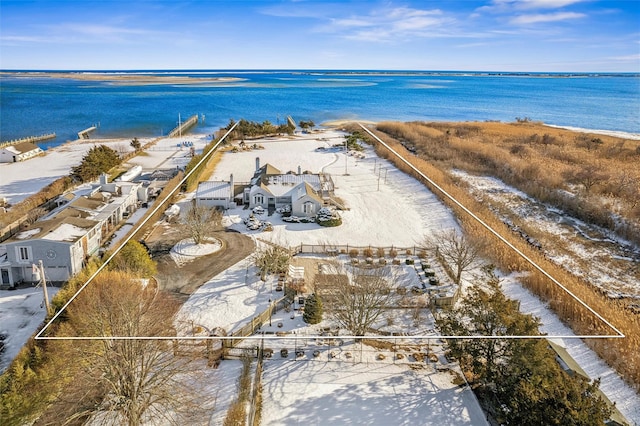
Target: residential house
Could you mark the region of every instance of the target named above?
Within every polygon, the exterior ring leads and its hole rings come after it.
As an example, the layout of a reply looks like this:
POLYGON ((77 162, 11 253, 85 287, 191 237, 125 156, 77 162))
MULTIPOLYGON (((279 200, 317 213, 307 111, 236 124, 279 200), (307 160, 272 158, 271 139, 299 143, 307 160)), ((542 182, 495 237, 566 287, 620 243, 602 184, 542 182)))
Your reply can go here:
POLYGON ((234 198, 234 190, 235 188, 232 174, 228 182, 222 181, 210 181, 200 182, 197 188, 195 198, 197 206, 217 207, 225 210, 236 206, 234 198))
POLYGON ((58 207, 40 220, 25 228, 18 234, 0 244, 0 286, 11 287, 22 282, 33 282, 39 279, 32 272, 32 266, 42 260, 47 281, 65 281, 80 271, 86 259, 95 254, 120 223, 138 207, 141 183, 124 182, 120 183, 107 183, 105 177, 101 177, 101 182, 60 196, 57 202, 58 207))
POLYGON ((268 209, 275 209, 291 205, 291 215, 305 217, 312 217, 322 208, 333 192, 333 181, 326 175, 307 172, 303 173, 298 166, 298 173, 283 173, 268 163, 261 168, 259 158, 256 158, 256 170, 251 181, 251 185, 244 190, 244 201, 250 208, 261 207, 268 209))
POLYGON ((0 162, 16 162, 23 161, 28 159, 39 155, 43 153, 44 151, 36 145, 32 143, 28 142, 24 142, 10 145, 0 148, 0 162))
POLYGON ((292 172, 284 173, 270 164, 260 165, 260 160, 256 157, 256 167, 254 175, 249 183, 234 183, 233 174, 228 181, 216 181, 200 182, 195 196, 196 204, 227 209, 232 208, 239 204, 244 204, 251 208, 260 207, 269 210, 290 206, 292 215, 302 217, 313 217, 329 201, 333 191, 333 182, 328 175, 306 172, 302 173, 299 166, 297 173, 292 172))

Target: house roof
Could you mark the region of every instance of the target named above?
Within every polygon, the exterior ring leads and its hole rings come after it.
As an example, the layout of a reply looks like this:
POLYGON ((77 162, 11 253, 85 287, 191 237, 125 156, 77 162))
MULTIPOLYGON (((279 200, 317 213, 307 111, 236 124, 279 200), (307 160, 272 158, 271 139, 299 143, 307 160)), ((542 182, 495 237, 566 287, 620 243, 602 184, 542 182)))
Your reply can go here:
POLYGON ((260 182, 266 182, 269 176, 280 175, 281 171, 273 166, 271 164, 267 163, 255 171, 252 179, 251 180, 251 185, 256 185, 260 182))
POLYGON ((69 206, 76 207, 74 208, 81 209, 96 210, 106 204, 102 201, 95 199, 84 197, 80 197, 70 202, 69 206))
POLYGON ((324 202, 317 194, 314 188, 307 182, 303 182, 292 189, 289 193, 291 196, 292 202, 299 199, 306 195, 312 198, 320 203, 324 202))
POLYGON ((281 171, 275 167, 268 163, 267 163, 259 169, 260 174, 266 176, 278 175, 281 174, 281 171))
POLYGON ((231 188, 229 182, 219 181, 207 181, 199 183, 196 193, 196 198, 229 198, 231 194, 231 188))
POLYGON ((11 145, 5 148, 6 149, 17 154, 20 154, 36 150, 41 150, 38 146, 32 143, 28 142, 23 142, 13 145, 11 145))
POLYGON ((556 343, 549 339, 547 339, 548 343, 551 348, 556 354, 562 368, 570 374, 576 374, 580 375, 584 377, 588 380, 590 380, 589 376, 571 356, 564 347, 557 343, 556 343))
POLYGON ((53 219, 36 222, 27 229, 13 236, 8 242, 17 242, 38 239, 66 242, 75 242, 87 233, 91 229, 97 225, 96 221, 88 219, 76 217, 57 217, 53 219))

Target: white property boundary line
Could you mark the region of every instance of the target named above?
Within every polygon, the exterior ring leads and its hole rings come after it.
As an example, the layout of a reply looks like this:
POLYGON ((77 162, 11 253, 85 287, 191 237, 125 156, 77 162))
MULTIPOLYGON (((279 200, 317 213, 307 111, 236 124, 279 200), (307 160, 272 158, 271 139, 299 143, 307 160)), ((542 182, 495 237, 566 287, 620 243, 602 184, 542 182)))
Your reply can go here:
POLYGON ((176 187, 166 196, 163 202, 158 204, 147 217, 147 218, 137 225, 130 233, 128 237, 124 239, 109 257, 87 280, 65 304, 38 333, 35 337, 36 340, 48 340, 53 338, 51 337, 41 336, 47 329, 75 299, 95 278, 111 261, 132 238, 165 203, 186 181, 197 169, 200 165, 208 159, 217 148, 236 127, 239 124, 236 122, 213 147, 193 168, 190 172, 186 174, 176 187))
POLYGON ((622 338, 627 337, 534 262, 449 194, 361 124, 357 123, 364 130, 421 176, 518 254, 571 296, 603 322, 618 334, 612 335, 550 335, 486 336, 473 335, 465 336, 421 335, 403 336, 351 336, 290 335, 282 336, 258 334, 244 337, 240 336, 109 336, 41 336, 47 329, 107 265, 125 245, 146 223, 181 186, 190 176, 216 149, 226 138, 237 125, 237 122, 197 164, 168 195, 163 202, 154 208, 151 214, 132 231, 129 237, 122 241, 115 251, 77 291, 70 299, 49 321, 35 336, 35 340, 104 341, 153 340, 157 341, 232 340, 300 340, 329 338, 339 340, 363 339, 378 340, 406 340, 419 339, 423 340, 446 339, 486 339, 505 340, 528 339, 547 339, 551 338, 572 339, 597 338, 601 339, 612 338, 622 338))
MULTIPOLYGON (((517 248, 481 219, 423 173, 388 145, 375 135, 361 123, 357 123, 360 127, 396 156, 446 197, 453 202, 471 217, 496 237, 510 248, 532 266, 548 278, 555 284, 563 290, 616 333, 613 335, 599 335, 575 336, 575 338, 625 338, 626 336, 592 308, 579 298, 536 263, 517 248)), ((546 338, 567 338, 564 336, 543 336, 546 338)), ((465 338, 470 338, 466 335, 465 338)))

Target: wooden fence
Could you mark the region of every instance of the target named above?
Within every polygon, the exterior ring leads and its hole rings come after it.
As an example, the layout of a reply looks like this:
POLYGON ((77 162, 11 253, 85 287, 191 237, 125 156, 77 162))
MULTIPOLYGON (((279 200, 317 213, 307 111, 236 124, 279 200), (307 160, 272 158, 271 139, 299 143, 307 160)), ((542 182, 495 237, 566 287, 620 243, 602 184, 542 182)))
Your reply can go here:
POLYGON ((384 252, 384 256, 391 256, 391 254, 400 255, 419 256, 424 253, 425 249, 419 246, 407 247, 385 246, 386 247, 366 246, 340 245, 324 244, 320 245, 302 244, 292 248, 293 254, 327 254, 331 255, 346 254, 353 254, 357 251, 358 256, 370 251, 374 257, 379 255, 380 249, 384 252))
MULTIPOLYGON (((283 297, 272 303, 268 309, 254 317, 240 329, 232 333, 230 337, 247 337, 255 334, 271 317, 274 313, 286 308, 293 303, 293 294, 288 292, 283 297)), ((244 340, 240 339, 222 339, 223 353, 225 357, 235 357, 240 355, 232 353, 231 349, 236 347, 244 340)))

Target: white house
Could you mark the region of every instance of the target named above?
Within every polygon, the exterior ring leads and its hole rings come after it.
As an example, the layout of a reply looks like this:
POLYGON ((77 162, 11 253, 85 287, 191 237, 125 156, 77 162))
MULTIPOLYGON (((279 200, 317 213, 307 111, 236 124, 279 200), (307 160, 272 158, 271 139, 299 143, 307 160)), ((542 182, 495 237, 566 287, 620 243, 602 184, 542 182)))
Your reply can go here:
POLYGON ((200 182, 197 189, 195 198, 196 204, 227 209, 243 203, 252 209, 259 206, 268 210, 273 210, 286 206, 290 206, 292 215, 302 217, 313 217, 326 204, 330 201, 334 187, 330 176, 324 174, 302 173, 299 166, 297 173, 291 172, 283 173, 270 164, 260 165, 260 160, 256 157, 256 167, 254 175, 249 183, 234 183, 233 174, 228 181, 214 181, 200 182))
POLYGON ((42 260, 47 281, 66 281, 82 269, 84 261, 89 254, 96 252, 102 242, 99 222, 81 217, 62 217, 49 220, 39 221, 0 245, 0 271, 1 283, 3 287, 10 286, 23 282, 33 282, 40 279, 32 274, 32 266, 42 260))
POLYGON ((28 159, 39 155, 43 153, 43 150, 34 144, 29 142, 23 142, 18 144, 10 145, 0 148, 0 162, 16 162, 23 161, 28 159))

